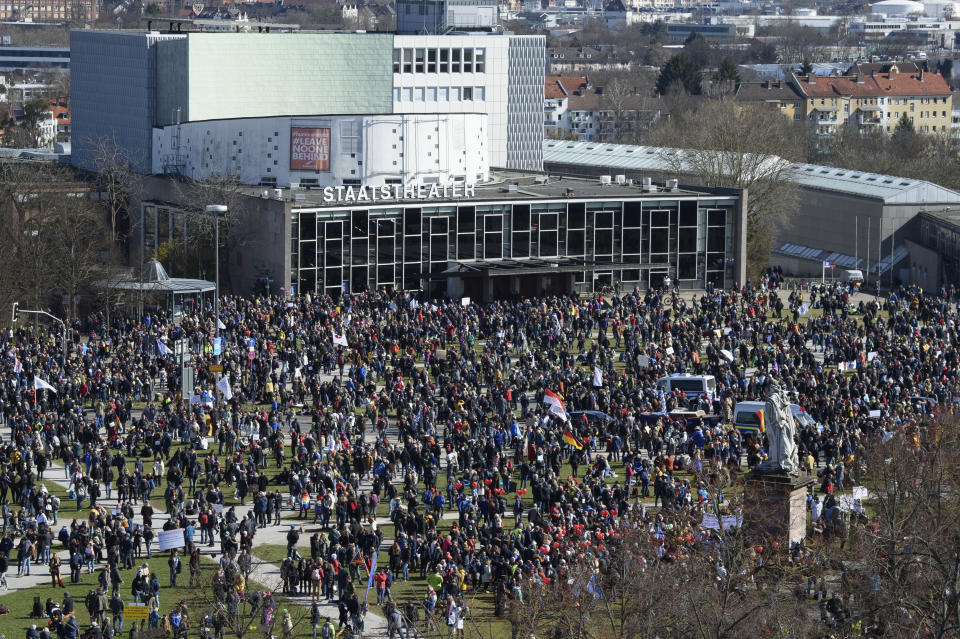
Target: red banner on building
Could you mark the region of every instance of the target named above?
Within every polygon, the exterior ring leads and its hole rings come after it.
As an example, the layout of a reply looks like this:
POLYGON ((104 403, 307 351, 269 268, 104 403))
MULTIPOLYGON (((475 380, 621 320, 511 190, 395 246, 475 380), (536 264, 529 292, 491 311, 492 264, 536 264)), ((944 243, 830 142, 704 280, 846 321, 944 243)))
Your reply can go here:
POLYGON ((325 171, 330 171, 330 128, 305 128, 291 127, 291 136, 290 170, 325 171))

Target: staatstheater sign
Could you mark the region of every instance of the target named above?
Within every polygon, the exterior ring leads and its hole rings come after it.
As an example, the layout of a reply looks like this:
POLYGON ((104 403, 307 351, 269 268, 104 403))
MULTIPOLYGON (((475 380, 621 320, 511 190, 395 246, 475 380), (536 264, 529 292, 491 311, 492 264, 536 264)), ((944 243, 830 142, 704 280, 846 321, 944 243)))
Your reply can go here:
POLYGON ((475 185, 454 183, 449 185, 431 184, 404 185, 358 186, 328 186, 323 189, 322 199, 324 203, 393 201, 408 200, 434 200, 468 198, 475 196, 475 185))

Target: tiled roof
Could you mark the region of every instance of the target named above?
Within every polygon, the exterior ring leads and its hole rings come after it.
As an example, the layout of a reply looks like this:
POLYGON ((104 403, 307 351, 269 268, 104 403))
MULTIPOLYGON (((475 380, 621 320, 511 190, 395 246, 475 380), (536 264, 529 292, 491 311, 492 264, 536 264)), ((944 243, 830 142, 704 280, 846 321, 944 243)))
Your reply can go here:
POLYGON ((588 85, 589 81, 586 76, 550 76, 546 77, 545 96, 548 99, 558 99, 572 95, 576 92, 582 91, 588 85))
POLYGON ((952 93, 944 79, 938 73, 896 73, 892 74, 875 74, 864 76, 816 77, 812 83, 808 76, 797 77, 797 82, 802 92, 809 98, 820 98, 844 96, 855 97, 914 96, 946 96, 952 93))

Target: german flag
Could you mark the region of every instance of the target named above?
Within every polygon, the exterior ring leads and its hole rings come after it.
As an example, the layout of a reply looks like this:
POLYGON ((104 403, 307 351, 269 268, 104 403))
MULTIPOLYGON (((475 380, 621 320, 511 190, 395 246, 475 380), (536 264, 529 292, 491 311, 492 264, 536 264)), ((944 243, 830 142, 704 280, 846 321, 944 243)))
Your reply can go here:
POLYGON ((583 443, 569 430, 565 430, 563 433, 562 438, 564 442, 574 447, 578 451, 583 449, 583 443))

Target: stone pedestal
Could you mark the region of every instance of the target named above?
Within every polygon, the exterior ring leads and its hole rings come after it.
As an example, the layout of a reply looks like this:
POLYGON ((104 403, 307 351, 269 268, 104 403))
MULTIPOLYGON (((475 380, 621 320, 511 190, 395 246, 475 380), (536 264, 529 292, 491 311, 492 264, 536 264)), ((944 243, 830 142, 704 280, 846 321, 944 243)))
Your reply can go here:
POLYGON ((780 473, 752 471, 746 476, 743 501, 744 523, 751 535, 756 537, 758 541, 766 540, 770 542, 778 541, 785 550, 805 539, 807 518, 806 501, 807 489, 815 481, 804 474, 796 477, 780 473))

